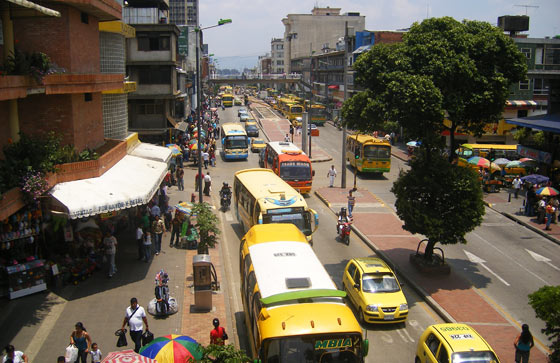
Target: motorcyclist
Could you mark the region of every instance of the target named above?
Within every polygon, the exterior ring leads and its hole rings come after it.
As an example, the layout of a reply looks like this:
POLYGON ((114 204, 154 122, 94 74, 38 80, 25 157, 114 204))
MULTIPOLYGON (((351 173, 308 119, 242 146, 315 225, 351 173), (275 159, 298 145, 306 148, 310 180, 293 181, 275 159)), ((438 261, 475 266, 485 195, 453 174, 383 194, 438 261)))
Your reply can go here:
POLYGON ((339 235, 340 231, 340 226, 345 223, 348 223, 350 220, 347 215, 346 210, 346 208, 342 207, 338 215, 337 232, 339 235))
POLYGON ((223 185, 219 193, 220 197, 223 198, 227 198, 229 205, 231 198, 231 190, 228 183, 227 182, 223 182, 223 185))

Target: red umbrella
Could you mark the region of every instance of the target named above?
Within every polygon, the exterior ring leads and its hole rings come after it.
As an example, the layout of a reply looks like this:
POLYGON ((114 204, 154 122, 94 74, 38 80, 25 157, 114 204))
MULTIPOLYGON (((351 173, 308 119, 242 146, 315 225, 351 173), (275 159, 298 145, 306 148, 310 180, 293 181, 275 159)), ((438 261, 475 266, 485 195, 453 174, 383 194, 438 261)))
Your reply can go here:
POLYGON ((134 350, 130 349, 121 351, 111 352, 103 359, 102 363, 157 363, 157 361, 153 359, 146 357, 134 352, 134 350))

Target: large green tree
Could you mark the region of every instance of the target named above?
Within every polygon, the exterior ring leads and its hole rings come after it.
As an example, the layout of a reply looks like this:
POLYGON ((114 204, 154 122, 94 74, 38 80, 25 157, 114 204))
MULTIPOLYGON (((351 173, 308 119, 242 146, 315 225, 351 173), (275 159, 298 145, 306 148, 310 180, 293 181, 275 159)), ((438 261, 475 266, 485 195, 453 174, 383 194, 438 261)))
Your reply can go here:
POLYGON ((541 331, 546 334, 551 342, 551 353, 549 356, 549 362, 560 362, 560 286, 544 286, 535 292, 529 295, 529 303, 534 310, 537 317, 545 322, 545 328, 541 331))
POLYGON ((527 68, 526 60, 512 40, 499 29, 486 22, 476 21, 457 21, 450 17, 428 19, 420 23, 415 23, 403 37, 403 42, 389 45, 378 44, 359 58, 354 65, 356 73, 355 83, 364 89, 345 102, 342 110, 347 126, 359 130, 379 130, 385 121, 398 121, 406 130, 408 134, 430 144, 439 144, 439 136, 444 129, 450 131, 452 146, 457 127, 479 136, 487 123, 497 122, 500 118, 508 95, 509 85, 525 78, 527 68), (443 124, 444 117, 450 121, 449 127, 443 124))

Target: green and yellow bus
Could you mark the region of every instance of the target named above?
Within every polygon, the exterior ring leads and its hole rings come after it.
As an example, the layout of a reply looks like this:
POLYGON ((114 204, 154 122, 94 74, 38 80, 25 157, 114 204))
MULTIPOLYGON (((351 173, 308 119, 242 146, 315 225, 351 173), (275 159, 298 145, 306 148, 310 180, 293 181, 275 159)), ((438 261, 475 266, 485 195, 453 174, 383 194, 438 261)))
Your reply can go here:
POLYGON ((222 155, 225 160, 232 160, 241 159, 246 160, 248 157, 248 152, 249 146, 247 133, 241 125, 237 123, 224 123, 221 127, 221 131, 222 155))
POLYGON ((325 106, 320 104, 314 104, 308 106, 308 111, 310 115, 310 119, 312 124, 314 124, 318 126, 324 126, 325 123, 327 119, 327 111, 325 106))
POLYGON ((517 152, 517 144, 503 145, 505 144, 462 144, 456 151, 458 156, 466 161, 471 157, 478 156, 488 158, 491 151, 493 151, 495 159, 501 158, 505 158, 511 160, 516 160, 520 158, 517 152))
POLYGON ((303 105, 295 103, 292 99, 288 98, 279 98, 278 101, 278 108, 283 115, 289 120, 293 123, 297 117, 302 117, 303 109, 303 105))
POLYGON ((363 134, 355 134, 353 135, 348 135, 346 141, 346 157, 349 162, 357 171, 367 173, 374 173, 379 174, 390 171, 391 163, 391 143, 386 139, 363 134))
POLYGON ((222 103, 224 106, 225 107, 232 107, 233 105, 234 99, 234 95, 230 93, 224 93, 222 96, 222 103))
POLYGON ((362 329, 351 310, 344 302, 345 292, 338 290, 336 286, 306 240, 305 236, 294 226, 290 224, 254 225, 241 240, 240 249, 240 269, 242 298, 253 358, 262 363, 293 362, 343 362, 362 363, 368 352, 369 341, 362 338, 362 329))
POLYGON ((271 169, 257 168, 237 171, 234 175, 233 193, 236 216, 244 231, 248 231, 251 227, 258 224, 289 223, 296 225, 304 234, 309 242, 312 243, 312 235, 318 227, 318 216, 317 212, 308 207, 304 197, 285 181, 275 174, 271 169))

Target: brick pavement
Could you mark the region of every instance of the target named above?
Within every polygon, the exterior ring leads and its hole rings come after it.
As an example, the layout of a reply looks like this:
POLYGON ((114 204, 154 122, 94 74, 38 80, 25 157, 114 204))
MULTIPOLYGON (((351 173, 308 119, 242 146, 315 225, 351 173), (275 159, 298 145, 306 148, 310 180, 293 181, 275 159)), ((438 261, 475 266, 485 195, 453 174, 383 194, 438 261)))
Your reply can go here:
MULTIPOLYGON (((446 321, 454 321, 467 323, 480 332, 495 350, 502 362, 513 362, 513 356, 512 343, 519 331, 517 325, 509 321, 492 305, 481 294, 470 282, 452 270, 449 275, 435 276, 430 276, 422 274, 409 263, 409 256, 415 252, 422 237, 412 234, 402 229, 402 222, 390 208, 382 205, 377 197, 365 189, 359 189, 356 193, 356 204, 353 227, 356 233, 382 257, 390 263, 400 275, 408 281, 446 321), (360 204, 371 205, 376 205, 375 209, 367 208, 359 209, 360 204)), ((334 212, 346 204, 346 197, 349 189, 331 188, 325 187, 315 191, 316 195, 334 212)), ((546 362, 546 356, 538 349, 533 349, 531 355, 531 362, 546 362)))

